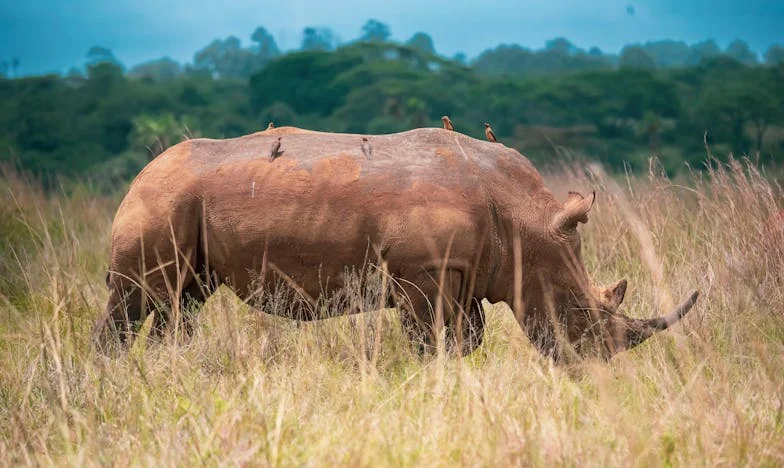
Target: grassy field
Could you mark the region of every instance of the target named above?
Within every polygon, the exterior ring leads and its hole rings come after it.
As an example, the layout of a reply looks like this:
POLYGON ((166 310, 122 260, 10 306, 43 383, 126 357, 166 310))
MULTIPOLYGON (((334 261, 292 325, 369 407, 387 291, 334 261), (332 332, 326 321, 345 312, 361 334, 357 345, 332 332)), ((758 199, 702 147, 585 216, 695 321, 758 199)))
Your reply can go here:
POLYGON ((739 162, 674 182, 655 175, 610 179, 597 168, 547 174, 548 184, 561 197, 570 189, 598 190, 590 222, 582 228, 585 262, 593 279, 603 284, 626 276, 631 287, 621 311, 632 316, 652 316, 680 301, 694 288, 703 292, 698 304, 682 323, 607 363, 590 360, 562 368, 539 356, 524 336, 506 304, 489 305, 486 343, 468 358, 420 358, 408 344, 392 310, 302 325, 250 311, 226 290, 211 298, 198 318, 194 339, 136 344, 127 354, 110 358, 90 348, 91 323, 102 311, 108 294, 104 285, 111 219, 122 194, 103 198, 77 184, 49 196, 13 173, 0 177, 0 465, 271 465, 530 465, 649 466, 784 465, 784 243, 764 222, 784 201, 783 191, 755 169, 739 162))

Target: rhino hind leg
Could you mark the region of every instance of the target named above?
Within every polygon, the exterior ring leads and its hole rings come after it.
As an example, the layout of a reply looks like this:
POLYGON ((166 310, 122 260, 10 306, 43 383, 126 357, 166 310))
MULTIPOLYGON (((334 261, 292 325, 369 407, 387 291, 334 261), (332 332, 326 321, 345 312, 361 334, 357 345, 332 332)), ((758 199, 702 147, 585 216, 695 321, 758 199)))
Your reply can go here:
POLYGON ((187 337, 193 330, 189 319, 209 295, 209 289, 203 287, 199 272, 206 271, 196 248, 186 248, 196 244, 197 234, 181 229, 175 245, 166 235, 149 230, 142 236, 116 234, 113 244, 110 273, 106 279, 110 294, 105 313, 94 329, 94 337, 100 347, 107 347, 114 343, 122 345, 132 341, 144 319, 149 315, 153 314, 151 336, 160 336, 169 330, 179 330, 187 337), (150 239, 142 246, 142 238, 150 239))
MULTIPOLYGON (((94 328, 93 335, 97 345, 108 350, 113 346, 129 344, 133 340, 142 320, 150 314, 154 316, 150 335, 161 337, 167 329, 172 330, 175 324, 168 325, 173 314, 172 298, 164 294, 156 295, 143 293, 141 287, 121 283, 110 285, 110 294, 105 313, 94 328)), ((213 291, 213 289, 199 282, 198 277, 193 279, 184 287, 178 300, 179 304, 177 325, 183 336, 190 337, 193 333, 193 318, 213 291)))
POLYGON ((130 342, 134 333, 133 324, 140 320, 142 309, 141 290, 137 288, 130 288, 126 290, 120 287, 110 285, 110 293, 105 312, 95 325, 93 331, 93 339, 95 344, 104 351, 108 351, 113 347, 130 342))

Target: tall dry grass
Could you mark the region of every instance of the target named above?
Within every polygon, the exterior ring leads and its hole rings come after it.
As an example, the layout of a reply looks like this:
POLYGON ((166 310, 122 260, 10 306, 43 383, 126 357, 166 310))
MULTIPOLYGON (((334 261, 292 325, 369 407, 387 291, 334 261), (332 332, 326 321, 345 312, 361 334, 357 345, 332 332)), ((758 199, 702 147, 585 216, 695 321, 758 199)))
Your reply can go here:
MULTIPOLYGON (((104 283, 111 219, 119 198, 101 198, 78 186, 50 196, 11 173, 0 179, 0 449, 1 464, 88 465, 109 463, 120 465, 469 465, 784 465, 784 250, 782 240, 765 227, 765 221, 782 203, 782 191, 752 165, 737 161, 675 182, 653 173, 647 177, 610 178, 597 167, 564 170, 547 178, 557 194, 574 188, 597 190, 597 202, 583 231, 585 263, 597 283, 628 277, 631 286, 622 311, 633 316, 651 316, 698 287, 704 294, 685 322, 608 363, 588 361, 563 369, 540 357, 524 337, 506 304, 489 305, 486 343, 469 358, 421 359, 406 342, 394 313, 390 310, 302 325, 253 313, 224 290, 212 298, 198 317, 195 337, 191 341, 138 342, 127 354, 110 358, 89 346, 90 327, 108 299, 104 283)), ((273 298, 266 307, 287 307, 273 298)))

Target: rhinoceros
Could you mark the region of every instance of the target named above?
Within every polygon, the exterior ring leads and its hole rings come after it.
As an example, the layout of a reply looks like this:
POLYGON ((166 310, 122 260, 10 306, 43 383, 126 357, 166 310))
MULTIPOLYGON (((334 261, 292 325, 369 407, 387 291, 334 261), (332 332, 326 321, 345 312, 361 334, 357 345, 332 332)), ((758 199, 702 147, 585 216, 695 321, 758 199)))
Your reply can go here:
MULTIPOLYGON (((572 192, 564 203, 558 202, 530 161, 514 149, 438 128, 418 129, 390 135, 335 134, 282 127, 231 139, 192 139, 174 146, 149 163, 132 182, 116 214, 112 228, 111 258, 107 282, 110 292, 106 313, 95 329, 125 340, 133 336, 131 324, 148 313, 164 311, 174 303, 201 305, 220 283, 227 286, 245 301, 282 278, 305 297, 329 296, 345 284, 348 269, 364 267, 371 252, 397 285, 384 301, 400 309, 402 325, 409 337, 427 346, 446 335, 459 353, 470 353, 482 343, 485 320, 482 301, 510 303, 523 330, 540 352, 555 359, 597 352, 605 358, 631 348, 678 321, 694 306, 697 290, 669 315, 650 319, 631 318, 617 313, 628 286, 624 279, 604 288, 591 284, 582 260, 578 223, 586 223, 595 197, 572 192), (277 158, 270 158, 269 147, 280 138, 277 158)), ((297 316, 301 321, 322 318, 311 310, 297 316)))

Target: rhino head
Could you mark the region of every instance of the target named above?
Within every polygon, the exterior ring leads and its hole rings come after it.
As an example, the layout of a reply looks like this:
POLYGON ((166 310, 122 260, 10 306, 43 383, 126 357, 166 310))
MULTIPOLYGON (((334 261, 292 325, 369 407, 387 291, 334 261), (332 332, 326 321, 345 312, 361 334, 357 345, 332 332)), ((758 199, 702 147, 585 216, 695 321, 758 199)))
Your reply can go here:
POLYGON ((533 265, 529 272, 517 271, 520 286, 516 296, 520 298, 514 307, 518 321, 528 336, 541 353, 560 361, 570 355, 587 356, 600 356, 607 359, 618 353, 635 347, 659 331, 664 330, 676 323, 693 307, 699 295, 697 291, 667 315, 648 319, 636 319, 617 312, 627 291, 627 282, 624 278, 608 286, 594 286, 589 279, 581 255, 581 241, 577 229, 578 224, 586 222, 596 194, 586 197, 571 191, 567 202, 556 210, 545 230, 546 240, 533 251, 519 249, 518 264, 533 265), (534 260, 523 262, 519 260, 521 256, 534 260))

